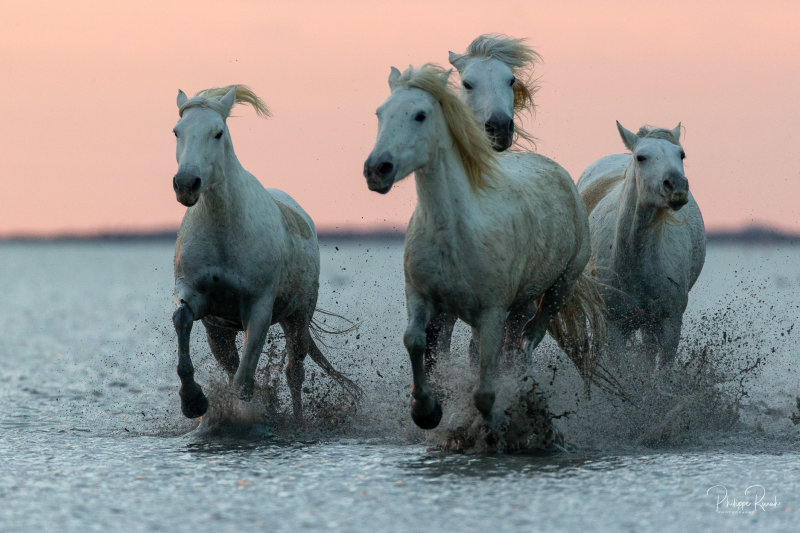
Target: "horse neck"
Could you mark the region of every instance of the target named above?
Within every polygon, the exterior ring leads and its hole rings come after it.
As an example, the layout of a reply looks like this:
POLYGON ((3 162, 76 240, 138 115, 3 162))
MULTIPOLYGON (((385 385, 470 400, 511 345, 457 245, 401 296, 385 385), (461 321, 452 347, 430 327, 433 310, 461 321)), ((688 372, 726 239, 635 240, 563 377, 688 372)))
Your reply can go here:
POLYGON ((614 258, 613 270, 624 277, 627 273, 640 272, 644 264, 657 260, 656 253, 661 225, 653 223, 658 214, 659 208, 642 206, 639 201, 639 193, 633 162, 626 169, 619 201, 615 231, 614 258))
POLYGON ((444 142, 438 149, 429 163, 415 172, 415 177, 418 200, 417 212, 423 217, 427 226, 435 230, 436 236, 454 243, 454 237, 464 237, 464 232, 457 232, 458 228, 463 226, 462 222, 475 214, 475 197, 468 180, 462 161, 451 142, 444 142))

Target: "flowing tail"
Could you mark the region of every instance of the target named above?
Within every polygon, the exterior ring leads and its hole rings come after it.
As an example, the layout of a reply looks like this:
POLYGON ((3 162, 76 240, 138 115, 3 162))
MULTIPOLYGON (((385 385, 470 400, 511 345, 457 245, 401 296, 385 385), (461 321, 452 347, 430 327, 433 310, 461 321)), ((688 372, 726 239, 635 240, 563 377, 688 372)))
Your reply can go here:
POLYGON ((588 391, 592 383, 607 392, 622 394, 621 386, 617 379, 603 367, 599 359, 606 343, 606 308, 601 292, 602 283, 597 279, 595 258, 591 258, 578 279, 571 297, 551 321, 547 330, 573 363, 584 381, 588 391))
POLYGON ((322 339, 322 334, 335 335, 339 335, 347 333, 357 329, 359 325, 340 315, 318 308, 315 311, 325 316, 342 320, 348 324, 345 328, 341 329, 330 327, 313 319, 309 329, 312 336, 309 356, 322 370, 342 387, 351 397, 354 401, 359 402, 363 395, 363 392, 359 386, 340 372, 336 370, 324 355, 314 341, 314 338, 325 347, 329 347, 322 339))

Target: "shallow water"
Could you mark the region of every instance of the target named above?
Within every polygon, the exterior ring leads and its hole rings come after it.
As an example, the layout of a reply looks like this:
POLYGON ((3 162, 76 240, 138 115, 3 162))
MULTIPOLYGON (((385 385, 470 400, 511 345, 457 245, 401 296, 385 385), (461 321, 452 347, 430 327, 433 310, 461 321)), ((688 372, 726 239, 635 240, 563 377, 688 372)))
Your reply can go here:
MULTIPOLYGON (((711 246, 703 274, 691 295, 681 352, 684 362, 706 349, 729 379, 684 408, 661 440, 645 439, 649 414, 599 398, 580 400, 580 385, 549 340, 538 349, 535 376, 550 398, 553 411, 574 411, 557 424, 576 451, 556 454, 447 454, 438 450, 443 433, 425 434, 413 426, 407 413, 410 371, 401 338, 405 323, 402 281, 402 246, 396 242, 325 243, 320 306, 358 321, 359 330, 326 338, 328 358, 360 384, 366 395, 356 412, 336 410, 339 391, 307 362, 309 427, 301 431, 288 421, 285 386, 280 393, 282 412, 272 418, 259 415, 259 406, 226 401, 226 386, 204 342, 202 325, 193 330, 193 351, 198 380, 211 395, 212 409, 200 426, 180 415, 175 369, 176 343, 170 320, 172 309, 171 244, 0 244, 0 333, 0 531, 187 530, 239 531, 243 529, 286 530, 334 528, 349 530, 576 530, 725 530, 732 529, 795 530, 800 506, 800 429, 791 421, 799 388, 795 322, 800 321, 800 248, 711 246), (736 421, 714 414, 721 407, 735 409, 736 421), (755 371, 737 373, 759 359, 755 371)), ((444 401, 444 427, 465 412, 464 400, 454 393, 444 401)), ((459 326, 454 343, 455 358, 464 356, 469 332, 459 326)), ((654 426, 673 405, 657 406, 651 418, 654 426)), ((459 386, 468 392, 471 377, 465 374, 459 386)), ((329 318, 327 325, 344 326, 329 318)))

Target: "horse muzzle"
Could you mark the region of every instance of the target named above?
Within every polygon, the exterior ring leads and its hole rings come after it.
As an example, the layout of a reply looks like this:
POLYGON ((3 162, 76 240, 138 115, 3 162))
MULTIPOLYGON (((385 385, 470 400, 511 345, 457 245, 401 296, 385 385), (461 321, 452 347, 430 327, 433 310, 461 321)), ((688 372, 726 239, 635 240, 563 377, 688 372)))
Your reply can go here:
POLYGON ((392 187, 396 173, 396 168, 388 154, 384 154, 378 157, 371 156, 365 161, 363 174, 366 179, 368 187, 371 191, 377 192, 381 194, 387 194, 392 187))
POLYGON ((197 203, 199 198, 202 185, 202 179, 194 174, 177 173, 173 179, 173 188, 176 194, 177 201, 185 206, 190 207, 197 203))
POLYGON ((503 114, 493 114, 484 124, 484 129, 491 140, 493 149, 498 152, 504 151, 512 145, 514 132, 514 123, 513 118, 503 114))
POLYGON ((670 208, 676 211, 688 203, 688 190, 678 190, 671 193, 668 200, 668 204, 670 208))

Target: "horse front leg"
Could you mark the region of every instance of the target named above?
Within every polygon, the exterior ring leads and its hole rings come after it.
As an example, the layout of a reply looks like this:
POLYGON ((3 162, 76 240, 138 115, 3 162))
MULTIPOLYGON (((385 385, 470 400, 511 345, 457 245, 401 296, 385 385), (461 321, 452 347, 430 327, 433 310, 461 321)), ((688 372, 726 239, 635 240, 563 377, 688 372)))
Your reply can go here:
POLYGON ((242 400, 249 400, 252 396, 254 389, 254 377, 256 369, 266 338, 269 329, 271 325, 273 302, 273 298, 265 298, 258 302, 251 308, 245 327, 245 340, 239 365, 233 377, 233 385, 242 400))
POLYGON ((208 401, 201 388, 194 380, 194 368, 190 356, 189 345, 191 332, 194 320, 198 318, 187 302, 181 300, 178 308, 173 315, 173 322, 178 338, 178 359, 177 372, 181 382, 181 387, 179 393, 181 400, 181 409, 184 415, 189 418, 195 418, 203 415, 208 410, 208 401))
POLYGON ((503 342, 506 311, 502 309, 491 309, 483 312, 478 322, 480 359, 479 363, 477 387, 473 395, 476 408, 485 418, 489 418, 495 399, 495 393, 494 380, 496 375, 498 359, 502 349, 503 342))
POLYGON ((433 305, 421 297, 411 288, 407 286, 407 302, 409 322, 403 338, 404 344, 410 356, 413 376, 411 415, 416 425, 423 429, 432 429, 438 426, 442 416, 442 409, 440 404, 433 394, 427 382, 424 359, 427 346, 427 337, 426 330, 434 312, 433 305))

